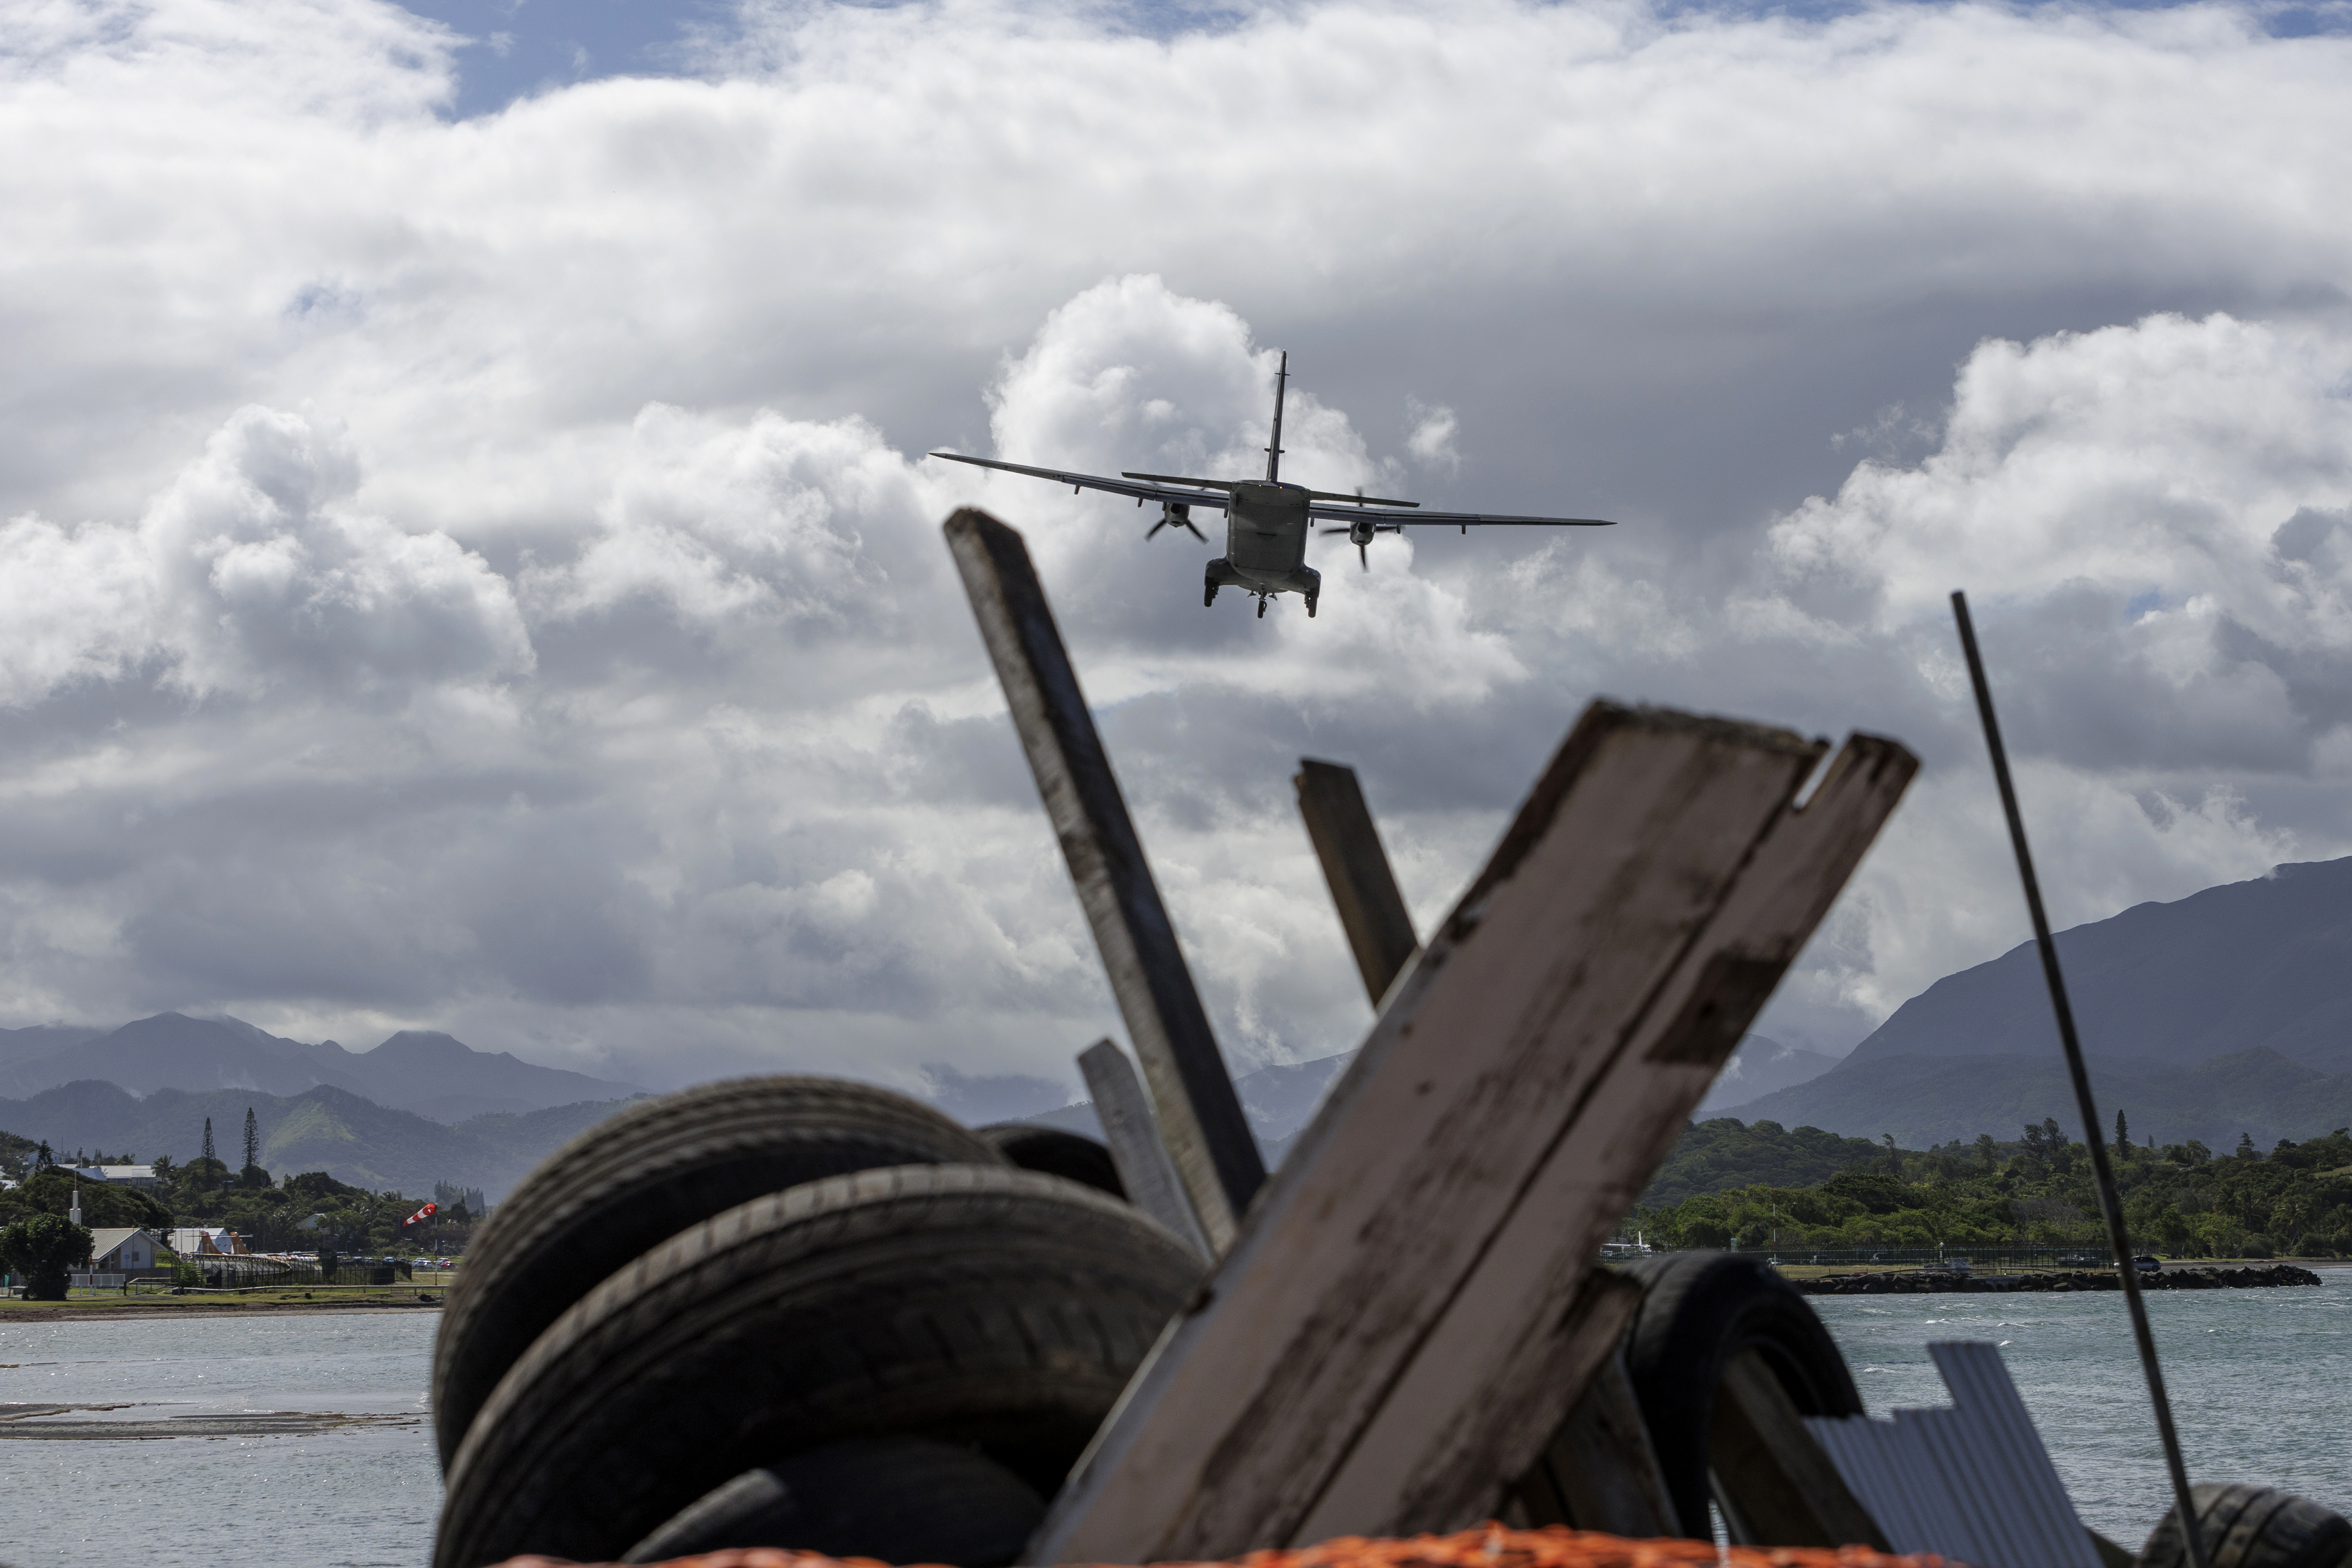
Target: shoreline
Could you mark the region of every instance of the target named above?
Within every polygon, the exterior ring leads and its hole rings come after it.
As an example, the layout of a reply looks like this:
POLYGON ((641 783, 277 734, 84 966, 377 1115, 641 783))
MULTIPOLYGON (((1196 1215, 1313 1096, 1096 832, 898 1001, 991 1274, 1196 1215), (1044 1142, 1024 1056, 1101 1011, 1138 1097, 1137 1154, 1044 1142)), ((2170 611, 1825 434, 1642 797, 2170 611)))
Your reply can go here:
MULTIPOLYGON (((1896 1273, 1849 1274, 1790 1280, 1805 1295, 1891 1295, 1895 1294, 2118 1292, 2123 1283, 2115 1269, 2045 1271, 2002 1275, 1896 1273)), ((2140 1289, 2151 1292, 2221 1289, 2318 1287, 2324 1282, 2317 1274, 2293 1263, 2230 1268, 2168 1266, 2162 1270, 2140 1276, 2140 1289)))
POLYGON ((41 1302, 0 1301, 0 1329, 13 1323, 116 1319, 152 1320, 198 1316, 279 1316, 365 1312, 439 1312, 443 1303, 439 1292, 426 1297, 411 1291, 403 1298, 376 1297, 364 1300, 344 1300, 277 1297, 247 1299, 144 1297, 115 1302, 90 1301, 41 1302))

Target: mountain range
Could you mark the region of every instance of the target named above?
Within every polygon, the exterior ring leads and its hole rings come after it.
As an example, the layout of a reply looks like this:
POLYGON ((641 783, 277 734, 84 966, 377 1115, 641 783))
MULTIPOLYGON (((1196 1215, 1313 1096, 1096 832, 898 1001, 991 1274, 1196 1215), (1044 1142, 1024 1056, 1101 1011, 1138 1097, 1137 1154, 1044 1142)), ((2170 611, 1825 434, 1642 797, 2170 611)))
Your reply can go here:
MULTIPOLYGON (((1276 1166, 1318 1107, 1328 1088, 1355 1055, 1354 1051, 1300 1063, 1263 1068, 1235 1079, 1235 1089, 1268 1166, 1276 1166)), ((1708 1107, 1719 1100, 1742 1100, 1811 1079, 1836 1066, 1836 1058, 1785 1046, 1753 1034, 1740 1041, 1699 1110, 1700 1117, 1713 1113, 1708 1107)), ((1080 1102, 1024 1119, 1101 1137, 1099 1121, 1090 1101, 1080 1102)))
MULTIPOLYGON (((2177 901, 2147 903, 2058 934, 2055 940, 2105 1131, 2121 1109, 2135 1137, 2173 1143, 2194 1138, 2219 1151, 2247 1135, 2263 1148, 2352 1125, 2352 859, 2277 866, 2268 877, 2209 889, 2177 901)), ((1841 1063, 1808 1081, 1719 1108, 1717 1114, 1873 1138, 1887 1133, 1913 1148, 1987 1132, 2005 1140, 2048 1116, 2080 1136, 2039 957, 2029 942, 1986 963, 1947 976, 1905 1004, 1841 1063)))
POLYGON ((1733 1051, 1696 1112, 1696 1121, 1724 1114, 1724 1108, 1742 1104, 1776 1091, 1802 1084, 1837 1067, 1840 1058, 1777 1042, 1766 1037, 1752 1034, 1744 1037, 1733 1051))
POLYGON ((0 1097, 23 1098, 67 1084, 98 1079, 142 1096, 165 1088, 189 1091, 232 1088, 289 1098, 322 1085, 447 1124, 487 1114, 530 1112, 566 1104, 624 1099, 644 1091, 635 1086, 522 1062, 510 1054, 478 1051, 443 1032, 402 1031, 364 1052, 352 1052, 332 1040, 313 1044, 277 1037, 234 1017, 195 1017, 171 1011, 110 1029, 47 1026, 0 1031, 0 1097))
MULTIPOLYGON (((1304 1062, 1260 1068, 1234 1079, 1234 1086, 1267 1166, 1276 1165, 1290 1142, 1310 1119, 1332 1081, 1354 1057, 1353 1051, 1304 1062)), ((1084 1100, 1015 1120, 1058 1127, 1097 1139, 1103 1137, 1099 1118, 1092 1102, 1084 1100)))
MULTIPOLYGON (((110 1030, 56 1025, 0 1031, 0 1128, 68 1150, 76 1146, 193 1157, 205 1116, 229 1158, 248 1104, 256 1110, 266 1166, 278 1171, 321 1169, 358 1184, 424 1192, 436 1179, 502 1193, 540 1157, 637 1092, 634 1087, 475 1050, 444 1033, 401 1032, 363 1053, 278 1037, 239 1020, 167 1013, 110 1030)), ((2134 908, 2057 936, 2105 1129, 2123 1110, 2136 1139, 2202 1142, 2219 1152, 2248 1135, 2261 1147, 2352 1125, 2352 859, 2280 866, 2266 877, 2134 908)), ((2051 1116, 2079 1133, 2036 953, 2025 942, 1990 962, 1943 978, 1904 1005, 1842 1062, 1754 1035, 1742 1041, 1698 1114, 1923 1147, 1988 1132, 2003 1141, 2051 1116)), ((1235 1086, 1270 1164, 1278 1161, 1353 1053, 1244 1074, 1235 1086)), ((1093 1107, 1083 1101, 1026 1118, 1099 1135, 1093 1107)), ((1850 1155, 1823 1144, 1822 1160, 1850 1155)))
POLYGON ((575 1134, 623 1109, 624 1101, 604 1100, 517 1112, 489 1112, 450 1126, 408 1110, 387 1108, 341 1088, 319 1084, 289 1098, 248 1089, 159 1089, 141 1098, 112 1083, 87 1080, 49 1089, 26 1100, 0 1100, 0 1126, 24 1137, 47 1141, 62 1159, 77 1150, 131 1154, 141 1163, 166 1154, 181 1164, 198 1157, 205 1121, 212 1122, 217 1153, 234 1168, 238 1163, 245 1113, 253 1110, 260 1142, 259 1163, 278 1175, 320 1170, 345 1183, 414 1195, 429 1194, 436 1181, 482 1188, 495 1203, 540 1159, 575 1134))

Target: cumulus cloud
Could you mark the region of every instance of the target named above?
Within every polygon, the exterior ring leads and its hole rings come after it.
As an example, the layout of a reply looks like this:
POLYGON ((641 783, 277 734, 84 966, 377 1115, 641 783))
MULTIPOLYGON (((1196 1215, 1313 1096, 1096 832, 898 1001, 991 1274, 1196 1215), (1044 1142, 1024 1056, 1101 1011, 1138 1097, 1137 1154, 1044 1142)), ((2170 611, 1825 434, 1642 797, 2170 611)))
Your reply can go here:
POLYGON ((497 679, 529 671, 533 654, 509 584, 443 532, 409 532, 351 506, 359 464, 348 443, 301 416, 252 406, 236 413, 133 526, 88 522, 70 529, 28 515, 0 529, 0 581, 7 582, 11 628, 5 657, 5 699, 27 706, 78 679, 119 679, 152 659, 163 682, 200 696, 225 690, 251 695, 275 684, 394 687, 463 679, 497 679))
POLYGON ((722 420, 659 404, 647 405, 635 419, 607 500, 598 508, 597 531, 574 559, 528 574, 538 607, 547 616, 577 619, 641 598, 659 602, 684 621, 714 626, 756 622, 846 628, 859 605, 875 612, 857 622, 870 630, 896 594, 886 552, 869 552, 859 524, 899 524, 929 509, 907 464, 869 425, 854 417, 820 425, 789 420, 764 410, 743 421, 722 420))
POLYGON ((1459 421, 1454 409, 1446 405, 1427 405, 1413 398, 1407 398, 1407 409, 1413 425, 1404 445, 1415 462, 1425 468, 1452 473, 1459 471, 1461 458, 1455 445, 1459 421))
POLYGON ((977 1106, 1055 1083, 1115 1016, 935 530, 954 505, 983 503, 1024 529, 1041 563, 1224 1041, 1243 1063, 1346 1049, 1366 1014, 1288 796, 1299 754, 1358 763, 1419 920, 1440 913, 1575 711, 1595 692, 1913 741, 1929 773, 1775 1007, 1776 1037, 1840 1050, 1918 986, 2021 937, 1942 601, 1972 591, 2061 913, 2076 920, 2352 846, 2347 399, 2345 37, 2272 37, 2259 10, 1870 6, 1832 19, 1479 0, 1438 13, 1322 0, 1141 37, 1099 8, 952 0, 903 6, 755 5, 683 76, 580 82, 461 121, 452 36, 380 0, 19 6, 0 66, 0 132, 46 154, 0 165, 0 318, 16 369, 0 400, 0 1023, 203 1005, 356 1043, 409 1024, 654 1084, 761 1067, 852 1072, 977 1106), (1450 505, 1617 517, 1615 531, 1383 536, 1368 557, 1319 539, 1320 616, 1199 605, 1200 544, 1120 501, 925 458, 934 446, 1095 472, 1259 473, 1281 352, 1291 353, 1286 476, 1450 505))
MULTIPOLYGON (((1988 341, 1962 365, 1937 449, 1908 468, 1864 460, 1833 496, 1814 496, 1773 524, 1740 616, 1759 643, 1833 647, 1899 672, 1916 693, 1916 733, 1946 730, 1955 762, 1981 766, 1965 716, 1966 677, 1949 630, 1948 592, 1969 588, 2012 739, 2035 759, 2021 784, 2066 920, 2094 919, 2134 902, 2252 876, 2299 852, 2341 853, 2342 824, 2296 809, 2310 782, 2341 777, 2347 723, 2347 563, 2334 542, 2352 499, 2352 337, 2339 322, 2249 323, 2218 313, 2198 321, 2172 315, 2027 342, 1988 341)), ((1843 942, 1858 956, 1822 967, 1812 980, 1874 1019, 1948 968, 1954 951, 1990 952, 2014 922, 1989 799, 1965 770, 1929 784, 1848 910, 1843 942), (1897 888, 1931 879, 1969 895, 1924 900, 1897 888)))

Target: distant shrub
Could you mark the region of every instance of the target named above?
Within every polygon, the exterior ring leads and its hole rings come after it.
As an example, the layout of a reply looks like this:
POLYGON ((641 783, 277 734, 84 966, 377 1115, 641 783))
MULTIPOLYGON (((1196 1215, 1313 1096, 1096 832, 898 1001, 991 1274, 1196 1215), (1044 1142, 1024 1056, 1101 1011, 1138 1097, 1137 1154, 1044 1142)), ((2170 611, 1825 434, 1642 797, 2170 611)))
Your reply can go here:
POLYGON ((26 1279, 25 1295, 31 1300, 63 1300, 67 1296, 68 1272, 89 1257, 92 1239, 89 1230, 56 1215, 39 1214, 0 1228, 0 1265, 26 1279))
POLYGON ((2240 1247, 2241 1255, 2249 1258, 2269 1259, 2276 1256, 2275 1247, 2268 1237, 2256 1233, 2248 1236, 2240 1247))
POLYGON ((1731 1233, 1728 1227, 1719 1222, 1706 1218, 1697 1218, 1685 1223, 1681 1229, 1680 1238, 1685 1247, 1696 1249, 1720 1249, 1729 1247, 1731 1233))

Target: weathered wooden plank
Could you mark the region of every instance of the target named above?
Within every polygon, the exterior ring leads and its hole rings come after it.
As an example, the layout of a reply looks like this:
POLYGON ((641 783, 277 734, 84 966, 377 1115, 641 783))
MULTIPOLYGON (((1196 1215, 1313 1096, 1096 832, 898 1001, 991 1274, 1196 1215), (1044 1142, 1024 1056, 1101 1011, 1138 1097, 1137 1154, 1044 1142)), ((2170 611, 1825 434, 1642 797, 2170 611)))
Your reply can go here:
POLYGON ((1750 1350, 1730 1359, 1715 1397, 1710 1451, 1720 1502, 1735 1540, 1769 1545, 1832 1547, 1858 1543, 1884 1552, 1890 1550, 1884 1531, 1849 1489, 1843 1475, 1808 1429, 1803 1417, 1758 1352, 1750 1350))
MULTIPOLYGON (((1209 1288, 1164 1338, 1058 1499, 1030 1552, 1037 1563, 1205 1558, 1445 1514, 1529 1468, 1598 1360, 1567 1318, 1604 1231, 1622 1214, 1519 1215, 1527 1191, 1576 1127, 1623 1161, 1664 1153, 1586 1117, 1616 1063, 1652 1058, 1636 1039, 1664 1038, 1666 1098, 1690 1075, 1690 1104, 1780 973, 1762 955, 1698 951, 1823 749, 1787 731, 1595 703, 1562 745, 1482 874, 1391 994, 1365 1046, 1262 1199, 1209 1288), (1505 1285, 1501 1313, 1473 1299, 1489 1273, 1505 1285), (1703 994, 1676 981, 1695 966, 1708 976, 1703 994), (1549 1223, 1543 1234, 1521 1236, 1514 1218, 1549 1223)), ((1597 1169, 1612 1202, 1649 1171, 1597 1169)))
POLYGON ((1112 1159, 1129 1200, 1192 1246, 1204 1259, 1214 1260, 1160 1137, 1144 1089, 1124 1052, 1106 1037, 1076 1058, 1103 1128, 1112 1159))
MULTIPOLYGON (((1613 1344, 1532 1469, 1512 1487, 1501 1517, 1511 1520, 1515 1510, 1528 1528, 1557 1523, 1638 1540, 1672 1536, 1680 1531, 1673 1502, 1625 1366, 1622 1342, 1613 1344)), ((1593 1282, 1607 1279, 1638 1298, 1640 1289, 1620 1276, 1595 1273, 1593 1282)))
POLYGON ((1311 839, 1368 994, 1376 1009, 1418 945, 1408 909, 1398 889, 1354 771, 1335 763, 1303 758, 1293 785, 1311 839))
POLYGON ((1727 1057, 1830 905, 1916 772, 1916 760, 1891 742, 1857 735, 1843 748, 1805 808, 1780 816, 1652 1003, 1597 1068, 1497 1233, 1299 1530, 1303 1541, 1345 1532, 1395 1534, 1457 1528, 1488 1515, 1500 1497, 1500 1479, 1522 1473, 1580 1389, 1564 1378, 1578 1358, 1561 1314, 1600 1248, 1653 1174, 1727 1057))
POLYGON ((1161 1132, 1203 1232, 1220 1252, 1231 1242, 1236 1222, 1265 1179, 1265 1168, 1026 548, 1016 531, 980 510, 964 508, 949 518, 943 530, 1108 975, 1109 983, 1152 1093, 1161 1132))

